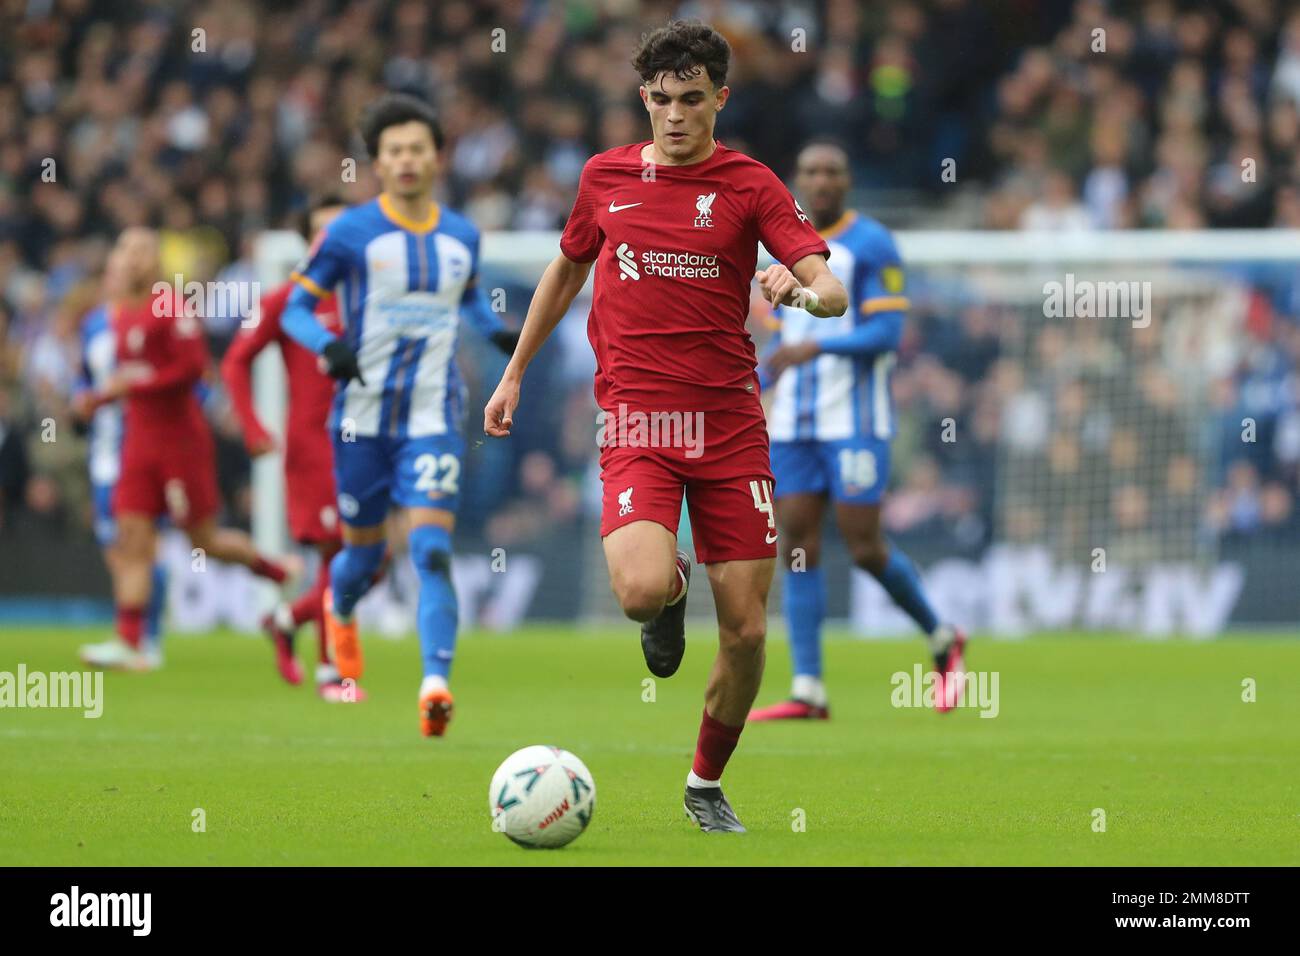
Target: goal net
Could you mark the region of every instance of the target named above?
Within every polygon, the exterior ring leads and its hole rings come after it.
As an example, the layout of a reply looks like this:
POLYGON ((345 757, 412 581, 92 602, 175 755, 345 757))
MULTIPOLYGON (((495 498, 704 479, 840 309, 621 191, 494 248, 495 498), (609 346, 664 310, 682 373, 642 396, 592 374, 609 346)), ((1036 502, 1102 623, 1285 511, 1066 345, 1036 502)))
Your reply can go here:
MULTIPOLYGON (((940 614, 972 629, 1011 636, 1051 630, 1109 630, 1152 635, 1214 635, 1230 627, 1292 626, 1300 619, 1298 485, 1300 422, 1293 366, 1300 355, 1300 303, 1293 262, 1300 233, 1282 232, 1123 232, 1058 235, 969 232, 900 232, 911 310, 893 381, 899 428, 882 516, 888 538, 915 559, 940 614)), ((469 391, 462 511, 457 530, 457 580, 469 624, 508 627, 523 618, 612 620, 621 617, 610 593, 599 537, 598 422, 591 387, 594 362, 586 336, 590 281, 528 373, 516 433, 509 442, 481 441, 481 413, 505 361, 468 331, 462 337, 462 365, 469 391)), ((829 518, 823 546, 831 615, 864 637, 907 635, 915 630, 870 576, 853 568, 829 518)), ((483 282, 495 307, 518 325, 544 268, 559 250, 556 233, 497 233, 484 236, 483 282)), ((714 615, 703 569, 698 569, 689 613, 701 623, 714 615)), ((780 631, 780 573, 772 598, 773 633, 780 631)), ((683 508, 682 546, 690 552, 690 527, 683 508)), ((760 348, 771 329, 751 320, 760 348)), ((413 583, 390 599, 413 601, 413 583)), ((405 614, 389 606, 384 620, 402 621, 405 614)))

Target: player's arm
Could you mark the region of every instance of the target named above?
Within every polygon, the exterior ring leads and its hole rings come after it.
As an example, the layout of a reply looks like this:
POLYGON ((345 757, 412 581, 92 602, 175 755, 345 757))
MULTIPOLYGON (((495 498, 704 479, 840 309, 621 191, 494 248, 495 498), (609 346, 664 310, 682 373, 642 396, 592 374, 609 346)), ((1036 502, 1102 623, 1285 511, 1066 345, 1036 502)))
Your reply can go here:
POLYGON ((484 430, 489 436, 502 437, 509 435, 514 411, 518 404, 521 383, 526 369, 551 333, 566 313, 586 282, 593 262, 575 262, 562 253, 548 266, 539 283, 531 302, 512 357, 495 392, 485 408, 484 430))
POLYGON ((905 295, 905 280, 901 257, 891 235, 882 230, 869 241, 869 256, 858 264, 853 279, 856 313, 853 330, 840 334, 829 333, 816 337, 819 352, 849 356, 866 357, 899 349, 909 299, 905 295))
POLYGON ((323 358, 326 372, 335 379, 346 382, 354 378, 364 385, 354 350, 320 323, 315 313, 318 302, 328 296, 329 291, 346 271, 346 250, 333 232, 327 229, 320 244, 310 256, 305 267, 290 274, 294 287, 290 293, 281 316, 281 324, 284 332, 304 347, 323 358))
POLYGON ((904 319, 903 311, 890 311, 874 316, 871 321, 858 324, 848 333, 818 337, 778 348, 769 355, 764 366, 767 378, 774 382, 786 368, 808 362, 822 354, 863 357, 897 350, 901 341, 904 319))
POLYGON ((897 350, 900 346, 906 312, 910 304, 903 294, 904 279, 901 260, 891 238, 881 238, 874 262, 859 264, 853 284, 859 312, 851 332, 820 335, 813 339, 780 349, 769 358, 768 371, 775 378, 787 367, 809 361, 821 354, 832 354, 862 358, 897 350))
POLYGON ((224 356, 220 370, 236 416, 240 424, 247 450, 251 456, 255 457, 275 449, 275 440, 256 415, 252 393, 251 372, 253 361, 265 346, 278 337, 282 313, 293 286, 287 284, 260 298, 255 324, 241 329, 224 356))
POLYGON ((498 314, 491 307, 486 294, 475 277, 466 288, 462 296, 460 314, 485 338, 507 355, 512 354, 519 339, 519 332, 508 329, 498 314))
POLYGON ((492 309, 485 291, 480 284, 480 237, 476 231, 471 247, 471 274, 462 294, 460 305, 460 315, 485 338, 507 355, 512 354, 519 340, 519 332, 507 328, 498 313, 492 309))
POLYGON ((785 305, 803 309, 818 317, 836 317, 844 314, 848 307, 848 295, 842 284, 831 272, 824 257, 819 253, 802 256, 790 269, 778 262, 755 274, 765 298, 775 305, 785 305))
POLYGON ((753 216, 759 239, 777 262, 756 274, 762 293, 773 305, 786 305, 803 309, 818 317, 842 316, 848 307, 848 296, 842 285, 831 272, 826 262, 830 250, 784 185, 770 170, 764 168, 757 175, 753 216))

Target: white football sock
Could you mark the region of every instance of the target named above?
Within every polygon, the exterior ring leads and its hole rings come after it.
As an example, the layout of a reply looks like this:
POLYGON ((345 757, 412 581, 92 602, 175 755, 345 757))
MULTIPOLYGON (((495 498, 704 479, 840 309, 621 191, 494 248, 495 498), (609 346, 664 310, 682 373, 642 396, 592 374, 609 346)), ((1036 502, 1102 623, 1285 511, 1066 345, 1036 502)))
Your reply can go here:
POLYGON ((316 664, 315 679, 318 685, 335 682, 340 679, 339 673, 336 667, 331 663, 320 663, 316 664))
POLYGON ((824 684, 819 677, 796 674, 793 679, 792 692, 792 697, 797 700, 803 701, 817 707, 825 707, 827 703, 827 696, 824 684))
POLYGON ((931 655, 936 657, 944 653, 955 639, 956 635, 955 629, 948 625, 942 624, 929 634, 926 639, 931 655))
POLYGON ((281 603, 276 606, 273 615, 273 619, 275 624, 280 630, 291 633, 295 630, 292 611, 289 605, 285 603, 281 603))
POLYGON ((720 780, 706 780, 696 775, 693 770, 688 773, 687 782, 687 787, 700 788, 720 788, 720 780))
POLYGON ((688 583, 685 575, 680 565, 675 558, 674 563, 674 567, 679 577, 681 583, 681 587, 677 595, 671 600, 666 603, 666 606, 673 606, 685 597, 688 583))
POLYGON ((427 693, 434 690, 446 690, 448 686, 446 679, 440 675, 434 674, 424 676, 420 689, 420 696, 424 696, 427 693))

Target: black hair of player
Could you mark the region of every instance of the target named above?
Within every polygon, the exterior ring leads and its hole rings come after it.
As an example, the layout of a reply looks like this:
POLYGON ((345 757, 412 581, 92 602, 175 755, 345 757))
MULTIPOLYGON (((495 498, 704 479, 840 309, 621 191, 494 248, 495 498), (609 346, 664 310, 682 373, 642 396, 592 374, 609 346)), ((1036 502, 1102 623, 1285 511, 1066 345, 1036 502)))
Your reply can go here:
POLYGON ((731 53, 730 45, 724 37, 710 26, 699 20, 676 20, 642 37, 642 41, 633 56, 632 64, 646 85, 662 73, 672 73, 679 81, 689 80, 701 67, 705 70, 716 90, 725 85, 731 53))
POLYGON ((346 202, 341 195, 335 192, 326 192, 315 196, 300 216, 299 225, 299 233, 310 241, 312 237, 311 232, 311 221, 313 216, 323 209, 348 206, 346 202))
POLYGON ((378 156, 380 136, 386 128, 414 121, 422 122, 429 127, 436 148, 441 151, 443 144, 443 132, 436 111, 426 102, 412 95, 404 93, 387 93, 367 107, 360 123, 360 132, 371 160, 378 156))

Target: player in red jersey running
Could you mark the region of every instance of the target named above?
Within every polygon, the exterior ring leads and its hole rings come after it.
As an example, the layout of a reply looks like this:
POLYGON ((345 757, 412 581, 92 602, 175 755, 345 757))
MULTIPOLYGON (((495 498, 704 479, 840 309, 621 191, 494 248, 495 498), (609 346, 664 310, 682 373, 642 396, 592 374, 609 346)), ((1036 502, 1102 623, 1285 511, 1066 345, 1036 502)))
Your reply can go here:
POLYGON ((137 227, 124 230, 110 253, 105 279, 117 349, 117 369, 104 387, 86 398, 84 412, 114 400, 124 399, 125 430, 120 477, 114 493, 113 510, 118 524, 120 563, 114 581, 117 633, 123 643, 121 667, 148 670, 151 666, 139 652, 146 606, 149 602, 156 543, 155 520, 166 513, 205 557, 242 564, 257 574, 282 584, 288 575, 284 565, 259 555, 247 533, 215 526, 219 499, 216 483, 214 442, 194 389, 208 366, 208 352, 199 320, 186 312, 186 303, 169 288, 159 293, 152 288, 159 273, 159 244, 154 230, 137 227))
POLYGON ((725 80, 731 52, 725 39, 704 23, 686 20, 655 31, 645 38, 633 58, 654 140, 611 149, 588 160, 559 249, 537 287, 516 351, 484 413, 487 435, 509 435, 525 370, 595 267, 595 287, 588 332, 597 360, 595 395, 604 420, 601 460, 604 498, 601 532, 613 590, 626 616, 642 623, 642 648, 651 673, 665 677, 675 673, 684 651, 684 611, 691 564, 675 545, 683 492, 690 512, 697 561, 706 565, 717 608, 719 648, 709 679, 693 767, 687 778, 685 805, 688 816, 705 831, 744 831, 721 789, 720 778, 738 740, 763 674, 767 594, 773 575, 777 540, 766 424, 760 403, 755 351, 745 327, 753 278, 769 301, 800 307, 820 317, 844 314, 848 295, 826 265, 827 247, 783 184, 762 164, 714 141, 714 124, 730 93, 725 80), (759 241, 778 263, 755 273, 759 241))
MULTIPOLYGON (((258 418, 253 403, 251 375, 253 361, 268 344, 277 344, 286 369, 288 394, 284 466, 287 516, 290 533, 295 541, 313 547, 321 557, 315 582, 291 603, 282 602, 262 620, 262 627, 274 645, 278 672, 289 684, 301 684, 302 672, 294 653, 294 631, 309 620, 316 624, 318 657, 316 680, 319 695, 330 701, 341 700, 345 688, 329 655, 322 605, 323 593, 329 582, 329 564, 342 542, 335 499, 332 446, 326 425, 334 395, 334 380, 320 368, 318 357, 283 332, 280 318, 294 282, 287 282, 261 298, 256 322, 245 328, 228 349, 220 370, 242 430, 248 454, 255 458, 276 449, 275 439, 258 418)), ((330 194, 316 200, 308 213, 305 234, 316 250, 327 226, 346 206, 342 199, 330 194)), ((342 330, 333 294, 320 300, 314 313, 323 326, 338 335, 342 330)))

